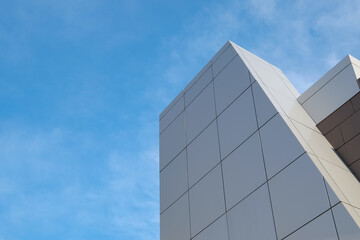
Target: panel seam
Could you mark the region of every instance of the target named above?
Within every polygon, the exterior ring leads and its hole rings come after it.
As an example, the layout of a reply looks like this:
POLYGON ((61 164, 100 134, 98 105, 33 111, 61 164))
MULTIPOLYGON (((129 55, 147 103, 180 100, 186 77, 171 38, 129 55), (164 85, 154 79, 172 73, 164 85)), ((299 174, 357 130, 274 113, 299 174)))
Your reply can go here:
MULTIPOLYGON (((226 220, 227 232, 228 240, 230 240, 229 225, 227 210, 227 207, 225 189, 224 176, 222 162, 220 141, 218 124, 217 111, 216 103, 215 90, 215 84, 213 79, 213 89, 214 105, 215 109, 216 123, 217 134, 219 153, 219 158, 221 170, 222 184, 223 188, 224 206, 226 220)), ((212 69, 212 76, 213 74, 213 67, 212 69)))

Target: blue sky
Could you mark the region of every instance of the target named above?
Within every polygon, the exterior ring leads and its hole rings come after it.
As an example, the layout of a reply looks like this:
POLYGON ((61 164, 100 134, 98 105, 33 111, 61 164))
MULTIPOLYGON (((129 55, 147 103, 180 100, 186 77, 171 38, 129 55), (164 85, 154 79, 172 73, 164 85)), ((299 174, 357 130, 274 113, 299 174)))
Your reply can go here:
POLYGON ((282 69, 301 93, 348 53, 360 59, 360 1, 308 0, 281 1, 277 0, 224 1, 106 0, 3 0, 0 4, 0 240, 37 239, 65 239, 69 240, 98 239, 154 240, 159 238, 158 128, 158 115, 227 40, 231 40, 282 69))

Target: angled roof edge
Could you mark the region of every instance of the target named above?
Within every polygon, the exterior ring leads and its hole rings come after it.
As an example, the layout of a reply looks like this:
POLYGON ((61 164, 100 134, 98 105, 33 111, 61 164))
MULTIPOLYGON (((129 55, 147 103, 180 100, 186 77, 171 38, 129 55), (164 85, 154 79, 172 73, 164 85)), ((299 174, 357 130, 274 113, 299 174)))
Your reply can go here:
POLYGON ((175 98, 175 99, 170 102, 167 106, 159 115, 159 119, 162 119, 177 102, 184 94, 185 92, 189 90, 204 73, 212 64, 212 63, 216 61, 229 46, 231 46, 231 41, 228 40, 220 49, 218 52, 216 52, 212 59, 199 71, 196 75, 175 98))
POLYGON ((326 180, 337 196, 341 201, 348 204, 347 209, 360 228, 360 216, 353 206, 360 208, 360 184, 341 159, 335 152, 329 143, 317 128, 315 123, 309 115, 297 100, 299 96, 292 90, 293 86, 285 76, 275 69, 277 68, 234 44, 236 50, 248 68, 249 71, 272 103, 290 129, 308 154, 319 171, 326 180))
MULTIPOLYGON (((235 51, 230 51, 232 56, 237 54, 244 63, 249 72, 253 82, 257 82, 263 91, 294 135, 312 160, 314 164, 341 201, 348 204, 347 209, 360 228, 360 212, 358 212, 352 207, 354 206, 360 209, 360 183, 350 171, 333 149, 326 139, 317 128, 315 123, 298 101, 300 95, 295 88, 279 68, 278 68, 249 52, 229 40, 204 68, 210 68, 230 46, 235 51)), ((171 108, 196 82, 206 70, 203 69, 165 110, 160 116, 160 118, 166 114, 171 108)), ((348 59, 353 59, 349 55, 348 59)))
POLYGON ((270 81, 262 82, 267 86, 275 89, 279 87, 278 83, 279 80, 286 88, 286 92, 296 97, 301 96, 297 90, 291 82, 287 78, 284 74, 281 69, 246 50, 242 48, 235 43, 231 42, 232 45, 246 65, 253 76, 258 76, 266 74, 270 74, 277 77, 278 81, 272 82, 274 81, 270 81))
POLYGON ((334 78, 337 74, 347 67, 349 64, 353 64, 359 67, 360 67, 360 61, 352 56, 351 55, 347 55, 339 62, 326 73, 318 80, 303 93, 299 96, 298 101, 302 104, 312 96, 321 88, 334 78))

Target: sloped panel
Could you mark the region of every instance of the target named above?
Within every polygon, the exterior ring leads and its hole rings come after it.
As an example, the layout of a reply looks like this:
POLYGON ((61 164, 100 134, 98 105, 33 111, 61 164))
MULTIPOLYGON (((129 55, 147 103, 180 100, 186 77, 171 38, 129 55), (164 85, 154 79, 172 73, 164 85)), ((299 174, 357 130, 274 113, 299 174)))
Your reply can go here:
POLYGON ((189 182, 190 188, 194 184, 217 164, 220 162, 220 158, 218 137, 217 130, 216 121, 213 121, 188 147, 188 151, 189 173, 189 182))
POLYGON ((227 223, 226 216, 227 215, 224 215, 221 217, 205 229, 192 239, 197 240, 224 240, 228 239, 227 223))
POLYGON ((213 79, 212 74, 212 67, 210 66, 199 78, 185 93, 185 105, 188 106, 200 93, 211 81, 213 79))
POLYGON ((222 159, 228 155, 232 151, 244 141, 253 133, 256 131, 257 127, 255 113, 252 96, 251 89, 249 89, 244 93, 222 113, 218 118, 219 136, 220 137, 221 155, 222 159))
POLYGON ((229 45, 213 62, 213 76, 216 77, 225 67, 237 54, 233 47, 229 45))
POLYGON ((273 68, 272 64, 269 63, 261 58, 239 46, 233 43, 232 43, 235 49, 236 49, 242 53, 243 57, 247 59, 250 63, 252 65, 256 65, 261 67, 267 71, 272 72, 274 71, 273 68))
POLYGON ((360 229, 353 219, 349 214, 344 205, 345 204, 337 204, 339 205, 335 206, 333 210, 335 221, 339 235, 339 236, 341 240, 349 240, 360 239, 360 229))
POLYGON ((248 70, 242 61, 240 57, 237 56, 222 70, 214 80, 215 91, 216 107, 218 114, 222 112, 227 107, 250 85, 249 73, 248 70))
POLYGON ((348 170, 341 160, 332 149, 330 145, 325 138, 321 135, 316 127, 315 122, 310 119, 308 113, 302 110, 295 100, 297 100, 292 91, 287 84, 285 76, 281 74, 274 68, 276 74, 272 74, 269 68, 268 63, 260 61, 247 53, 242 49, 238 47, 237 52, 242 58, 254 78, 273 104, 291 130, 297 140, 307 152, 317 155, 319 160, 312 158, 317 168, 329 183, 332 189, 336 189, 336 195, 342 200, 356 202, 360 202, 360 190, 359 183, 355 177, 350 174, 345 174, 342 178, 331 166, 328 171, 319 161, 332 163, 344 170, 339 172, 342 173, 348 170), (346 183, 351 183, 350 185, 346 186, 346 183))
POLYGON ((319 123, 342 105, 350 98, 359 92, 359 87, 356 81, 356 77, 352 65, 348 65, 346 68, 339 73, 330 81, 322 86, 318 91, 302 104, 302 105, 312 118, 317 125, 319 123), (341 90, 341 94, 337 93, 341 90))
POLYGON ((244 143, 227 157, 222 161, 223 168, 226 202, 228 210, 262 184, 266 182, 265 172, 263 159, 261 151, 261 147, 259 133, 255 133, 244 143))
POLYGON ((328 211, 319 217, 304 226, 284 239, 288 240, 338 240, 334 222, 332 216, 331 210, 328 210, 328 211))
POLYGON ((292 119, 306 126, 319 133, 320 133, 314 122, 311 118, 297 101, 296 99, 288 97, 274 89, 269 89, 269 90, 274 98, 287 116, 292 119))
POLYGON ((344 170, 348 171, 347 167, 337 155, 329 143, 324 136, 301 124, 296 122, 297 121, 293 121, 293 123, 312 150, 312 151, 315 155, 332 163, 344 169, 344 170))
MULTIPOLYGON (((360 195, 358 190, 360 189, 360 184, 350 171, 345 171, 345 170, 327 161, 320 159, 319 160, 322 165, 326 170, 333 180, 337 185, 345 196, 347 200, 346 202, 356 207, 360 208, 360 195)), ((328 183, 331 184, 331 182, 328 183)))
POLYGON ((171 163, 160 172, 160 212, 164 211, 168 207, 177 199, 183 194, 187 191, 188 184, 187 183, 187 165, 186 152, 185 150, 177 156, 171 163))
POLYGON ((241 202, 229 211, 228 214, 229 230, 230 240, 240 240, 238 239, 255 240, 264 239, 269 240, 273 240, 277 239, 276 237, 274 224, 272 215, 270 202, 267 185, 264 185, 253 193, 243 201, 241 202))
POLYGON ((215 106, 214 97, 213 84, 209 84, 200 95, 196 97, 192 103, 187 107, 185 111, 186 117, 186 123, 187 143, 190 143, 211 121, 215 119, 216 114, 215 113, 215 106))
POLYGON ((256 110, 256 113, 259 126, 261 126, 264 124, 277 113, 277 111, 273 104, 270 100, 266 95, 258 83, 254 83, 252 86, 256 110))
POLYGON ((333 190, 330 186, 326 181, 325 179, 324 179, 326 186, 328 197, 329 197, 330 205, 333 206, 340 202, 340 200, 333 190))
POLYGON ((301 95, 300 94, 296 88, 294 86, 287 78, 282 71, 278 68, 274 66, 273 67, 274 70, 283 81, 285 85, 286 85, 296 98, 297 98, 301 95))
POLYGON ((160 121, 160 127, 159 125, 160 133, 166 129, 169 125, 184 109, 184 97, 181 97, 174 105, 164 116, 160 121))
POLYGON ((224 199, 222 178, 221 169, 220 165, 215 168, 196 184, 191 188, 189 192, 190 196, 190 205, 191 227, 191 236, 193 237, 214 221, 223 214, 225 213, 225 203, 224 199))
MULTIPOLYGON (((225 227, 228 227, 230 240, 245 239, 281 239, 285 237, 289 239, 334 238, 334 230, 329 217, 330 207, 336 208, 343 204, 346 215, 360 226, 360 208, 353 207, 360 205, 360 190, 359 183, 334 152, 316 127, 314 122, 297 101, 297 92, 279 69, 232 43, 228 42, 170 106, 161 115, 160 158, 161 175, 167 174, 167 180, 161 180, 161 184, 181 183, 181 187, 172 191, 161 189, 168 197, 161 197, 161 239, 196 239, 228 239, 225 227), (184 192, 185 165, 176 162, 187 145, 188 146, 190 183, 191 187, 188 193, 184 192), (242 75, 248 70, 250 73, 245 81, 248 85, 242 85, 231 76, 242 75), (185 100, 185 111, 175 106, 180 97, 185 100), (178 163, 178 172, 169 170, 178 163), (265 183, 264 162, 266 172, 269 182, 265 183), (218 137, 216 131, 216 123, 218 123, 218 137), (225 225, 228 216, 229 227, 225 225), (235 67, 242 63, 242 68, 235 67), (323 176, 329 184, 324 183, 323 176), (278 235, 275 234, 275 223, 278 235), (220 144, 220 158, 218 150, 220 144), (186 203, 185 198, 191 201, 186 203)), ((344 229, 342 217, 339 213, 340 228, 344 229)))
POLYGON ((269 181, 270 193, 272 201, 275 221, 278 237, 280 239, 288 235, 325 211, 330 208, 326 190, 321 174, 316 168, 309 156, 305 154, 286 168, 272 179, 269 181))
POLYGON ((165 212, 160 215, 160 236, 161 240, 190 240, 190 228, 189 207, 188 194, 185 194, 169 208, 165 212))
POLYGON ((160 136, 160 170, 162 169, 170 162, 184 149, 186 145, 185 124, 185 117, 183 111, 164 131, 160 136))
POLYGON ((292 132, 283 120, 281 116, 278 114, 262 127, 260 131, 266 167, 268 178, 270 178, 297 158, 306 151, 304 149, 300 144, 292 132))

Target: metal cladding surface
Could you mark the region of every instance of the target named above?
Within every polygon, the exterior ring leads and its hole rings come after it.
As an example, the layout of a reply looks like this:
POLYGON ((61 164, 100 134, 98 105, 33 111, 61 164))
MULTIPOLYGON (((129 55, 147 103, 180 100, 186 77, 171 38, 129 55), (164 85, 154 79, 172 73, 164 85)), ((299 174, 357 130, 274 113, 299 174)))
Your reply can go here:
MULTIPOLYGON (((360 168, 360 164, 353 152, 345 150, 359 143, 353 129, 359 129, 358 114, 356 108, 360 104, 354 96, 348 97, 354 92, 346 91, 360 72, 356 65, 358 61, 350 56, 346 58, 301 96, 281 70, 233 43, 228 41, 199 73, 160 115, 160 224, 161 240, 280 239, 360 239, 360 184, 353 172, 360 168), (345 96, 339 96, 328 108, 318 111, 306 104, 325 97, 327 88, 331 90, 341 80, 347 82, 345 96), (346 109, 339 115, 345 119, 337 122, 338 117, 331 117, 329 123, 321 124, 319 119, 323 120, 337 109, 332 109, 345 99, 350 102, 352 113, 345 117, 346 109), (338 155, 334 149, 334 145, 338 147, 338 155), (338 134, 346 137, 339 140, 338 134), (345 70, 342 75, 337 72, 345 70)), ((323 107, 321 104, 311 106, 323 107)))

